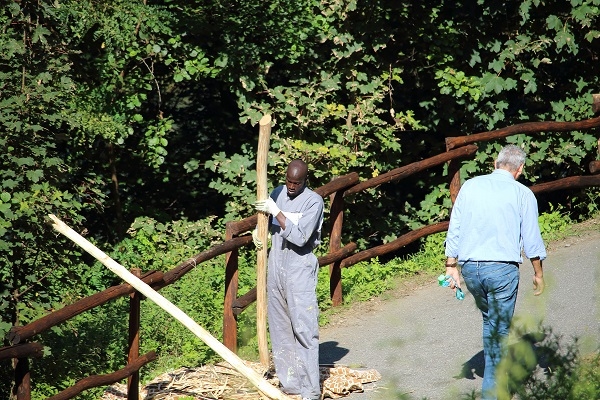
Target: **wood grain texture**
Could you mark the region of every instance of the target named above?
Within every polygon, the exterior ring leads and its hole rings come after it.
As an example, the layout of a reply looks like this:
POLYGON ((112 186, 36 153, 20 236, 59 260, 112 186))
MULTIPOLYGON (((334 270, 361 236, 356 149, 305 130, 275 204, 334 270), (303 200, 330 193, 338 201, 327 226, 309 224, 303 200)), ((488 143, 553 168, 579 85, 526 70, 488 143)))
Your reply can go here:
MULTIPOLYGON (((259 237, 263 244, 262 248, 257 250, 257 334, 260 363, 266 367, 269 367, 269 355, 267 333, 267 300, 266 283, 268 255, 268 215, 260 212, 257 217, 257 232, 259 237)), ((256 168, 257 178, 257 200, 263 200, 268 198, 268 183, 267 176, 268 156, 271 128, 271 115, 264 115, 259 122, 259 133, 256 168)))

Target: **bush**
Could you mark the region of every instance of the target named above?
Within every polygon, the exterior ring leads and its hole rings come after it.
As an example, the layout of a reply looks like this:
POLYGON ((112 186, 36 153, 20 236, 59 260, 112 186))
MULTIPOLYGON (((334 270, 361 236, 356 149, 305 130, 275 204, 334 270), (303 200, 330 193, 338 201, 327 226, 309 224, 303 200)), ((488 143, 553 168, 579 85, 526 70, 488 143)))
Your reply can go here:
POLYGON ((509 400, 516 397, 520 400, 594 400, 600 398, 600 357, 597 353, 582 358, 579 353, 577 339, 571 342, 566 343, 562 337, 553 333, 551 328, 545 327, 540 327, 537 332, 515 332, 519 339, 516 343, 510 345, 508 354, 502 361, 498 369, 499 377, 499 399, 509 400), (500 391, 504 387, 509 387, 507 392, 500 391))
POLYGON ((562 239, 568 234, 569 227, 571 226, 572 222, 568 214, 562 211, 563 207, 560 205, 555 208, 551 203, 550 206, 550 213, 542 213, 538 218, 541 233, 545 242, 562 239))

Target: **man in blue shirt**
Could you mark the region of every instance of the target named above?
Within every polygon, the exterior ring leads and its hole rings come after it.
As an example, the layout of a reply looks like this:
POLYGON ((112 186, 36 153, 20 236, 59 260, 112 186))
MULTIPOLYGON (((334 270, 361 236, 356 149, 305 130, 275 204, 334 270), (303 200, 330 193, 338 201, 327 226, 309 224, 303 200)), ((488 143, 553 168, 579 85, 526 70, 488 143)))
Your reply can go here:
MULTIPOLYGON (((446 274, 453 278, 456 286, 460 287, 458 265, 466 285, 482 314, 483 320, 483 340, 485 367, 482 388, 482 400, 497 399, 496 378, 496 368, 504 352, 504 341, 508 335, 517 297, 519 278, 519 265, 522 261, 521 251, 530 260, 534 270, 533 281, 534 295, 542 294, 544 287, 542 260, 547 256, 538 223, 538 211, 536 198, 531 190, 517 181, 522 172, 526 156, 523 150, 513 145, 508 145, 500 151, 495 162, 495 170, 490 174, 473 178, 465 182, 459 192, 452 210, 445 244, 446 274)), ((456 288, 453 282, 450 287, 456 288)))

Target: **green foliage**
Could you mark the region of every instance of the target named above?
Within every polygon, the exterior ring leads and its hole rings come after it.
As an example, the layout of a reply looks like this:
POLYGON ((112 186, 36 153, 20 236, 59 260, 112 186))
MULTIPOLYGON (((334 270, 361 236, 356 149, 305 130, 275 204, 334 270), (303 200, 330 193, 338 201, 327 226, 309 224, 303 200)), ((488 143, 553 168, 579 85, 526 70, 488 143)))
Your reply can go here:
POLYGON ((600 215, 600 192, 596 187, 592 187, 587 189, 577 196, 574 196, 573 200, 577 205, 573 208, 575 208, 574 215, 578 216, 578 220, 582 221, 600 215))
POLYGON ((347 301, 364 301, 369 299, 390 289, 396 272, 402 268, 392 261, 381 265, 376 257, 375 259, 360 263, 348 269, 348 271, 342 274, 342 281, 349 284, 343 286, 344 295, 347 295, 347 301))
POLYGON ((256 200, 256 173, 254 168, 253 170, 254 162, 246 155, 250 152, 247 147, 243 145, 244 155, 236 154, 229 158, 223 152, 213 155, 213 159, 206 162, 206 167, 217 173, 219 177, 212 181, 209 186, 225 196, 228 200, 225 207, 225 219, 235 219, 253 211, 252 203, 256 200))
POLYGON ((185 219, 162 223, 150 217, 139 217, 134 220, 127 232, 128 236, 117 245, 111 256, 127 268, 139 268, 145 271, 153 270, 168 271, 182 262, 222 241, 222 232, 223 226, 217 221, 215 216, 210 216, 202 220, 190 221, 185 219))
MULTIPOLYGON (((193 222, 183 220, 166 223, 160 223, 146 216, 135 220, 128 232, 129 236, 118 245, 112 256, 129 268, 139 267, 144 271, 153 270, 167 271, 192 256, 205 250, 222 241, 222 224, 213 217, 193 222)), ((185 365, 194 366, 217 361, 219 358, 213 350, 154 303, 146 301, 142 303, 142 330, 141 353, 156 349, 159 360, 143 371, 144 379, 152 378, 161 372, 185 365)), ((218 339, 222 339, 224 286, 224 273, 225 257, 221 256, 200 264, 178 281, 160 291, 163 295, 205 329, 218 339)), ((244 292, 255 286, 256 278, 253 263, 254 252, 241 254, 239 265, 239 292, 244 292)), ((245 342, 255 337, 255 318, 250 320, 252 312, 245 315, 239 322, 241 333, 241 347, 251 345, 245 342)))
MULTIPOLYGON (((143 340, 143 351, 156 350, 160 358, 143 371, 143 379, 150 379, 167 370, 178 368, 183 365, 194 366, 220 361, 220 357, 202 341, 153 303, 145 302, 142 314, 143 340)), ((224 285, 224 255, 198 266, 175 284, 164 289, 160 292, 216 338, 222 341, 224 285)), ((254 304, 238 317, 238 340, 239 352, 250 359, 256 358, 258 353, 256 337, 256 312, 254 304)), ((241 249, 239 263, 239 294, 245 293, 256 285, 255 262, 255 251, 247 252, 241 249)))
MULTIPOLYGON (((399 5, 384 1, 363 5, 350 1, 331 3, 319 13, 306 14, 306 10, 290 5, 290 13, 296 16, 293 29, 285 26, 288 16, 280 20, 279 30, 307 33, 308 40, 301 58, 305 69, 302 75, 288 65, 270 61, 269 57, 254 57, 246 63, 255 66, 253 79, 245 75, 237 92, 241 121, 255 124, 264 113, 271 113, 275 120, 272 135, 270 181, 275 185, 289 159, 300 157, 308 161, 313 176, 311 183, 314 188, 350 171, 357 171, 364 180, 396 167, 443 151, 443 136, 465 134, 524 122, 544 120, 574 121, 591 117, 591 96, 598 74, 585 72, 595 63, 575 59, 572 55, 596 36, 587 32, 598 18, 597 6, 588 1, 555 9, 540 2, 514 2, 501 7, 489 0, 463 7, 448 3, 399 5), (558 68, 572 74, 567 81, 557 74, 558 68), (309 40, 316 26, 318 41, 309 40), (418 132, 416 140, 404 131, 418 132), (390 37, 403 37, 403 41, 391 42, 390 37), (430 38, 444 37, 442 42, 430 38), (415 25, 415 20, 428 22, 415 25)), ((363 246, 383 243, 412 228, 442 220, 448 201, 441 191, 446 185, 439 173, 426 176, 427 185, 418 191, 380 190, 362 193, 357 206, 369 222, 352 225, 348 239, 363 246), (377 215, 386 215, 385 220, 376 221, 377 215)), ((543 132, 536 135, 510 136, 505 142, 522 145, 529 154, 525 176, 529 184, 585 173, 584 167, 595 155, 595 135, 591 132, 543 132)), ((226 196, 228 217, 237 218, 247 216, 248 209, 238 206, 254 196, 252 177, 243 170, 213 168, 218 163, 253 167, 254 150, 245 144, 242 153, 236 145, 205 165, 217 174, 211 180, 211 187, 226 196)), ((495 143, 479 143, 480 149, 474 160, 466 160, 463 170, 467 177, 488 171, 503 140, 495 143)), ((232 43, 230 49, 240 56, 247 52, 232 43)), ((227 64, 229 73, 240 64, 227 64)), ((255 133, 246 136, 246 142, 256 139, 255 133)), ((242 39, 239 46, 246 46, 247 39, 242 39)), ((244 17, 231 16, 236 22, 244 17)))
POLYGON ((75 94, 68 57, 72 53, 60 32, 48 28, 58 21, 53 9, 43 2, 33 5, 26 1, 8 5, 0 15, 0 44, 4 50, 0 55, 0 76, 2 95, 0 111, 1 148, 0 165, 0 260, 0 278, 2 285, 0 292, 1 334, 3 338, 10 326, 29 322, 43 315, 48 310, 60 304, 67 287, 80 278, 73 268, 73 258, 78 252, 70 252, 63 239, 57 239, 46 225, 46 215, 53 213, 76 225, 82 222, 81 214, 98 208, 97 202, 102 202, 103 195, 97 187, 88 187, 94 180, 94 173, 85 173, 75 178, 75 169, 67 163, 60 136, 61 128, 66 122, 63 111, 75 94))
POLYGON ((133 147, 136 156, 156 169, 162 165, 167 154, 168 136, 172 129, 173 119, 163 117, 162 93, 170 80, 177 82, 194 79, 200 76, 213 76, 218 72, 210 63, 203 50, 185 41, 182 33, 177 31, 177 18, 173 12, 161 6, 123 1, 108 2, 69 2, 58 9, 66 21, 73 21, 72 41, 96 57, 93 63, 87 63, 73 60, 81 69, 76 77, 78 96, 74 96, 72 104, 68 111, 70 126, 82 144, 92 143, 99 138, 117 145, 136 143, 133 147), (150 105, 152 97, 157 97, 157 101, 150 105))
POLYGON ((499 399, 510 399, 516 397, 523 400, 591 400, 596 398, 600 392, 600 375, 598 367, 598 354, 593 354, 586 357, 581 356, 578 349, 578 340, 566 344, 563 337, 554 334, 550 328, 541 327, 535 332, 524 332, 518 327, 515 332, 518 340, 510 345, 508 353, 503 359, 498 367, 498 375, 499 399), (543 374, 536 370, 538 365, 543 366, 543 374), (508 391, 502 389, 507 387, 508 391))
POLYGON ((567 235, 569 227, 572 222, 568 214, 562 211, 563 207, 559 204, 556 208, 552 205, 550 205, 550 212, 540 214, 538 218, 538 222, 542 236, 545 242, 560 239, 567 235))
POLYGON ((450 94, 455 93, 457 97, 469 96, 476 103, 482 95, 482 83, 477 77, 467 77, 463 71, 456 71, 449 67, 448 66, 445 70, 436 72, 436 80, 439 80, 438 86, 440 87, 440 94, 450 94))
MULTIPOLYGON (((36 377, 32 382, 32 398, 46 398, 74 385, 79 380, 90 375, 103 374, 107 371, 115 371, 124 367, 127 359, 127 347, 128 317, 129 307, 127 298, 121 298, 116 301, 97 307, 70 320, 65 324, 55 327, 39 336, 39 340, 45 345, 45 355, 39 359, 32 359, 32 376, 36 377)), ((83 392, 81 399, 96 399, 101 396, 102 388, 97 388, 83 392)))
MULTIPOLYGON (((189 2, 67 1, 27 0, 7 3, 0 14, 0 127, 1 131, 0 182, 0 334, 116 282, 112 275, 82 256, 80 251, 45 225, 46 214, 53 212, 100 246, 113 249, 111 255, 131 268, 167 270, 222 237, 223 222, 248 216, 255 193, 256 123, 265 112, 273 116, 269 169, 271 186, 281 183, 287 162, 299 157, 310 163, 310 186, 317 187, 346 172, 358 172, 361 181, 445 151, 444 137, 474 133, 532 121, 575 121, 591 118, 591 96, 599 86, 599 0, 579 0, 557 4, 535 0, 458 2, 442 1, 399 2, 390 0, 282 1, 271 3, 247 1, 231 6, 217 1, 189 2)), ((441 167, 346 198, 345 242, 355 241, 361 249, 391 241, 409 230, 446 219, 449 208, 446 171, 441 167)), ((590 131, 514 135, 497 142, 481 143, 475 158, 462 161, 462 179, 489 171, 498 148, 507 142, 521 146, 529 153, 523 180, 528 185, 586 173, 586 165, 597 158, 597 133, 590 131)), ((598 190, 592 188, 539 196, 545 240, 560 231, 569 218, 580 219, 598 212, 598 190)), ((349 297, 378 292, 369 274, 378 274, 385 283, 392 274, 419 270, 434 259, 412 264, 407 260, 381 264, 378 260, 347 269, 364 289, 347 288, 349 297)), ((178 343, 192 362, 212 356, 189 337, 178 343)), ((108 317, 100 314, 77 321, 78 331, 103 329, 108 317)), ((52 355, 70 344, 67 329, 57 331, 52 355)), ((218 268, 205 270, 206 288, 216 289, 218 268)), ((201 286, 183 279, 178 286, 181 292, 196 291, 202 300, 201 286)), ((38 381, 38 393, 51 394, 53 385, 38 381)), ((319 297, 326 307, 328 289, 320 282, 319 297)), ((252 328, 243 328, 248 347, 252 348, 252 328)), ((247 267, 242 278, 249 287, 253 268, 247 267)), ((76 378, 65 373, 56 379, 60 385, 76 378)), ((1 392, 10 382, 2 369, 1 392)), ((158 343, 158 332, 146 333, 158 343)), ((105 358, 120 354, 110 348, 105 358)))
MULTIPOLYGON (((186 328, 154 303, 146 301, 142 306, 142 312, 141 353, 156 350, 160 361, 149 366, 144 372, 144 377, 153 377, 157 375, 157 370, 162 371, 178 368, 183 365, 195 366, 213 362, 219 359, 212 349, 186 328)), ((223 271, 224 257, 220 257, 205 264, 201 264, 176 283, 167 287, 160 292, 163 295, 201 326, 218 339, 222 339, 222 327, 224 288, 224 275, 223 271)))
MULTIPOLYGON (((269 33, 269 41, 288 37, 308 39, 302 44, 303 52, 292 53, 302 61, 304 73, 296 74, 296 67, 282 66, 274 72, 269 72, 272 53, 262 58, 253 54, 247 60, 248 65, 262 64, 253 71, 254 79, 245 76, 238 91, 238 105, 241 111, 241 122, 256 123, 265 112, 273 115, 274 123, 271 140, 270 174, 272 182, 277 182, 288 162, 295 158, 301 158, 308 162, 311 172, 311 186, 316 187, 336 176, 355 170, 364 172, 368 176, 376 176, 379 172, 390 169, 390 160, 398 160, 402 149, 400 131, 422 128, 414 112, 408 109, 399 109, 392 104, 392 84, 402 84, 402 70, 389 65, 382 65, 374 53, 384 44, 366 43, 352 32, 356 27, 352 15, 357 12, 357 4, 350 2, 334 2, 326 6, 316 3, 307 6, 285 1, 287 14, 277 19, 276 34, 269 33), (321 13, 315 12, 314 8, 321 8, 321 13)), ((225 170, 212 180, 211 187, 228 196, 232 187, 239 191, 236 197, 250 199, 255 191, 249 180, 229 175, 225 170)), ((242 158, 245 166, 252 166, 255 152, 246 147, 243 153, 224 153, 232 160, 231 165, 239 165, 242 158)), ((243 37, 232 43, 238 56, 247 56, 247 32, 237 32, 243 37)), ((282 49, 276 59, 296 62, 287 57, 287 46, 275 45, 271 48, 282 49)), ((233 25, 224 24, 225 37, 233 25)), ((231 18, 237 22, 243 17, 237 14, 231 18)), ((206 164, 214 171, 215 161, 206 164)), ((377 5, 378 10, 389 12, 384 8, 377 5)), ((371 14, 368 18, 384 18, 371 14)), ((365 28, 373 25, 365 22, 365 28)), ((265 27, 257 27, 259 33, 265 27)), ((255 31, 252 35, 261 35, 255 31)), ((238 65, 227 65, 232 68, 238 65)))
POLYGON ((600 397, 600 354, 597 352, 588 356, 580 358, 579 361, 578 367, 574 376, 575 381, 570 395, 572 399, 590 399, 588 400, 595 399, 600 397))
MULTIPOLYGON (((33 367, 37 378, 33 383, 34 393, 40 398, 52 395, 91 374, 101 374, 123 368, 126 361, 127 325, 129 311, 128 298, 121 298, 103 306, 95 308, 41 335, 39 339, 44 343, 47 354, 41 359, 35 361, 33 367)), ((153 269, 165 271, 171 269, 184 260, 212 246, 219 238, 221 231, 212 226, 215 217, 193 223, 183 220, 162 224, 151 218, 137 218, 130 228, 128 238, 117 245, 111 256, 128 268, 140 268, 145 272, 153 269)), ((142 353, 152 350, 157 350, 161 362, 151 365, 152 368, 164 368, 185 363, 193 365, 212 360, 215 353, 161 309, 153 303, 146 301, 142 303, 142 353)), ((162 294, 218 337, 222 327, 224 275, 223 271, 224 259, 220 257, 197 267, 177 283, 164 289, 162 294)), ((55 305, 59 308, 118 282, 108 269, 98 263, 91 266, 77 266, 86 285, 80 288, 71 286, 70 292, 65 289, 64 303, 55 305)), ((97 390, 86 392, 85 398, 98 398, 97 390)), ((37 317, 45 310, 39 310, 37 317)), ((145 372, 155 372, 149 369, 145 372)))
MULTIPOLYGON (((193 222, 185 220, 162 223, 148 217, 140 217, 135 220, 128 231, 128 237, 118 244, 112 256, 127 268, 140 268, 144 271, 154 270, 167 271, 193 256, 221 242, 221 226, 215 223, 215 217, 193 222)), ((161 370, 178 367, 182 365, 197 365, 214 360, 216 354, 209 347, 154 303, 146 301, 142 303, 141 322, 142 331, 141 352, 156 350, 160 361, 152 365, 144 374, 153 374, 157 368, 161 370)), ((218 257, 199 265, 177 282, 163 289, 160 293, 216 337, 220 337, 222 330, 224 275, 224 257, 218 257)))
MULTIPOLYGON (((398 279, 410 277, 419 274, 430 274, 435 275, 440 269, 444 261, 443 242, 446 234, 440 233, 427 236, 423 241, 419 251, 404 259, 394 258, 382 264, 377 258, 362 262, 342 270, 343 294, 344 302, 364 301, 381 294, 394 287, 398 279)), ((319 304, 328 305, 329 291, 329 280, 325 272, 320 272, 320 278, 317 293, 318 293, 319 304)))
POLYGON ((448 185, 444 183, 430 188, 431 190, 420 203, 418 208, 406 201, 405 206, 403 211, 398 217, 404 224, 412 230, 417 229, 423 226, 447 220, 449 219, 452 206, 451 200, 449 196, 448 185))

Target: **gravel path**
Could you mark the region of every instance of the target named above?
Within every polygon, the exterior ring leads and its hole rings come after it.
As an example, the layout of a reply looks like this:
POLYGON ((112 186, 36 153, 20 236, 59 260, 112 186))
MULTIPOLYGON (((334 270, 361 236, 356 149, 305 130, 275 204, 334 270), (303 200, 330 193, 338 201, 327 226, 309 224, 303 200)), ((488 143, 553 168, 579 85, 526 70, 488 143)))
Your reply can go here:
MULTIPOLYGON (((375 368, 382 374, 382 380, 365 386, 365 392, 352 394, 345 399, 357 400, 420 399, 439 400, 456 400, 467 394, 480 390, 483 371, 483 357, 481 340, 481 317, 469 292, 465 290, 466 298, 462 301, 456 300, 450 290, 438 286, 434 278, 412 290, 400 290, 384 299, 378 299, 340 313, 331 324, 320 329, 320 364, 343 364, 355 368, 375 368)), ((531 279, 533 269, 527 260, 521 267, 521 281, 514 320, 519 324, 542 322, 552 328, 553 333, 563 335, 567 344, 574 336, 582 339, 580 350, 585 354, 596 349, 600 336, 600 326, 597 301, 600 266, 600 222, 590 221, 579 228, 576 235, 548 246, 548 257, 544 263, 546 290, 542 296, 534 298, 531 279)))

